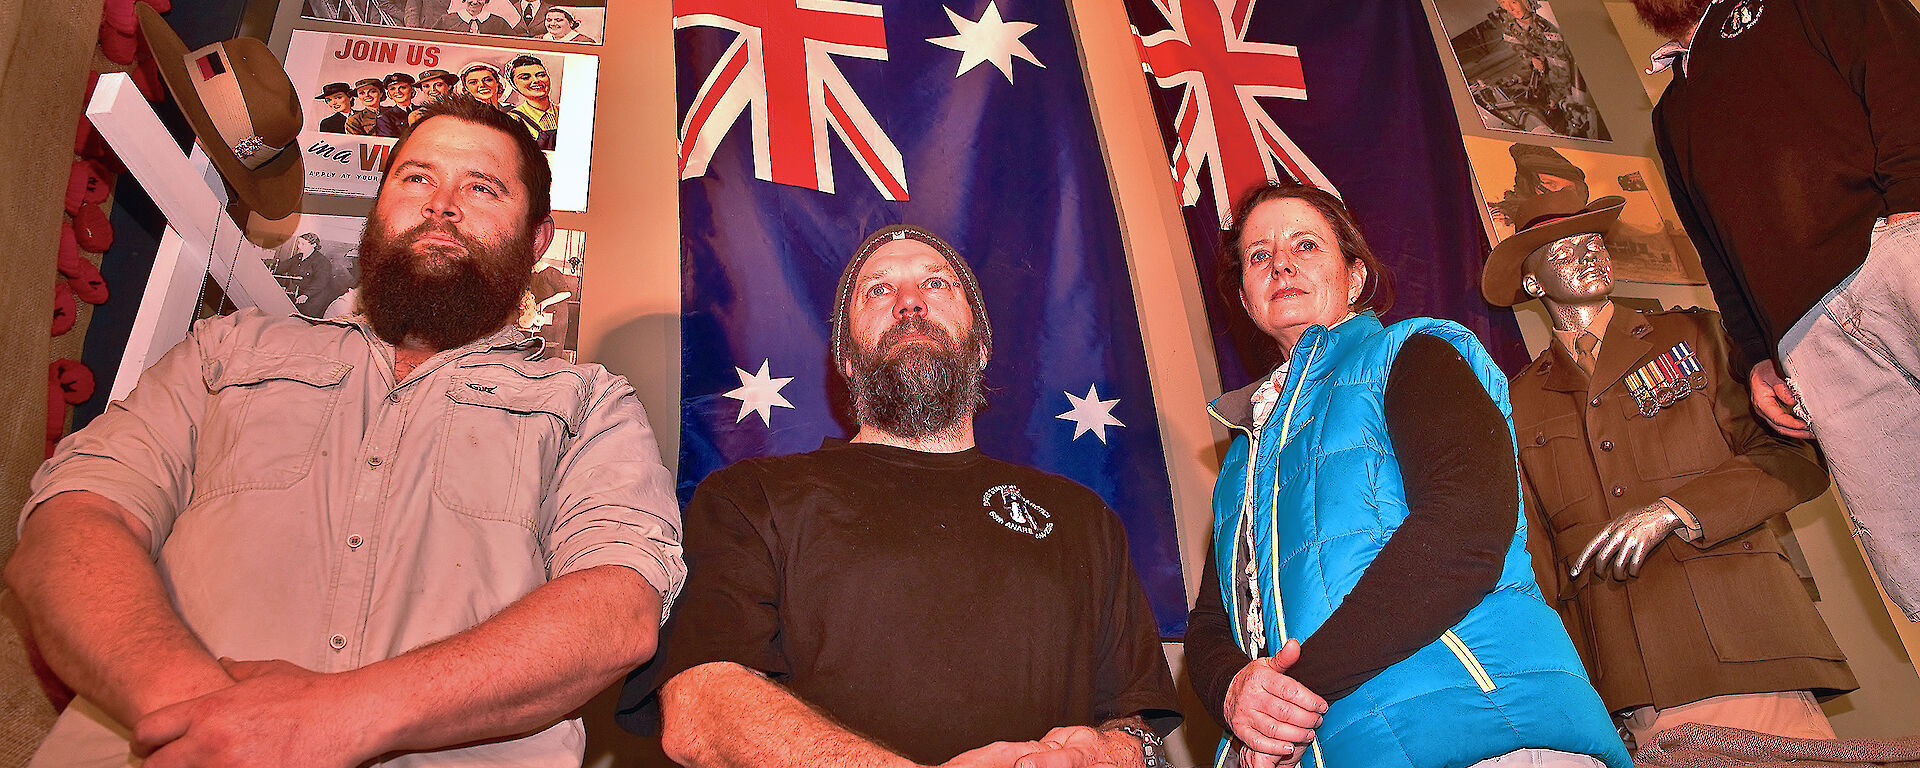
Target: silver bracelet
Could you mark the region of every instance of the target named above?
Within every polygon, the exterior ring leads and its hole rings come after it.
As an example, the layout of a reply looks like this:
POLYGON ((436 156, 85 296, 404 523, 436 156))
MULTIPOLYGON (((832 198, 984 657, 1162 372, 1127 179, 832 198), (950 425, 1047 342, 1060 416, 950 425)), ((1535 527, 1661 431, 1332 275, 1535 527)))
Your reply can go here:
POLYGON ((1161 737, 1151 731, 1132 726, 1120 726, 1112 729, 1133 736, 1140 740, 1142 753, 1142 763, 1145 768, 1171 768, 1171 763, 1163 758, 1164 743, 1161 737))

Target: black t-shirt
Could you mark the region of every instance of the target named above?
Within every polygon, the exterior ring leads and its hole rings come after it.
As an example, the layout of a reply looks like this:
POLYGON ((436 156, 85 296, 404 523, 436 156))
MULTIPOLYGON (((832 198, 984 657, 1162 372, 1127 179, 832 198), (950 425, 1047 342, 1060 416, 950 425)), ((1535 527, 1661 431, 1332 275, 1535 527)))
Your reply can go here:
POLYGON ((653 664, 635 673, 623 694, 623 726, 636 727, 635 707, 671 675, 707 662, 728 661, 762 671, 843 725, 921 763, 936 763, 995 740, 1035 740, 1055 726, 1091 725, 1140 712, 1164 732, 1177 723, 1172 685, 1150 610, 1129 558, 1124 529, 1095 493, 1067 479, 985 457, 975 449, 949 455, 833 440, 817 452, 744 461, 714 473, 701 484, 685 514, 688 578, 653 664))

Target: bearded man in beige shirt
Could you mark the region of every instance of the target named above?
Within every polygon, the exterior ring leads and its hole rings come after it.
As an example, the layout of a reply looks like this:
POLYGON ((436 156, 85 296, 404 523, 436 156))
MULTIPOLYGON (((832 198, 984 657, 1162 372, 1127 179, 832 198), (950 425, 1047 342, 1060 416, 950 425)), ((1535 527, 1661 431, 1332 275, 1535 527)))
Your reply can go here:
POLYGON ((585 737, 571 711, 654 651, 657 629, 683 579, 679 516, 652 432, 627 382, 598 366, 539 359, 540 341, 511 326, 535 260, 554 235, 548 211, 549 167, 525 130, 495 108, 462 96, 436 101, 398 146, 362 239, 361 313, 330 320, 247 311, 204 321, 142 376, 129 397, 63 443, 34 479, 16 555, 5 571, 48 663, 79 695, 40 749, 34 765, 126 765, 131 751, 150 766, 580 765, 585 737))

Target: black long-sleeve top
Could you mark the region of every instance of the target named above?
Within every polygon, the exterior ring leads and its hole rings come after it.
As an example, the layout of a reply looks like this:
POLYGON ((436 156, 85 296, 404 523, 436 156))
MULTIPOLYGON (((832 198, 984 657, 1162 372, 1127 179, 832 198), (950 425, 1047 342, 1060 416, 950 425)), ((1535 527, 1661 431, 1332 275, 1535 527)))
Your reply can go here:
POLYGON ((1789 328, 1866 259, 1873 221, 1890 214, 1920 210, 1920 14, 1905 0, 1769 0, 1717 3, 1707 13, 1694 38, 1684 71, 1678 66, 1654 113, 1653 126, 1676 208, 1700 256, 1728 333, 1749 363, 1774 358, 1774 348, 1789 328), (1729 14, 1757 7, 1760 15, 1750 26, 1728 25, 1729 14))
MULTIPOLYGON (((1508 425, 1462 356, 1445 340, 1419 333, 1408 340, 1395 359, 1386 390, 1385 415, 1395 455, 1401 467, 1410 512, 1335 611, 1303 644, 1300 661, 1286 673, 1330 702, 1347 695, 1381 671, 1438 639, 1496 586, 1519 517, 1517 473, 1508 425)), ((1195 690, 1214 717, 1225 725, 1224 702, 1232 677, 1252 660, 1238 648, 1225 609, 1210 547, 1196 605, 1190 613, 1185 656, 1195 690)), ((1276 651, 1284 637, 1270 642, 1276 651)))

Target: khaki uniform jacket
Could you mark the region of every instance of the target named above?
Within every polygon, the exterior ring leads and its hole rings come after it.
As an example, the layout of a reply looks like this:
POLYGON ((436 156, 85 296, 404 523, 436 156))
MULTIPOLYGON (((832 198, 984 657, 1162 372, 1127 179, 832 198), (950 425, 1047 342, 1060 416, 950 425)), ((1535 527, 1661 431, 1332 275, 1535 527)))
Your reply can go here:
POLYGON ((1727 344, 1716 313, 1697 310, 1647 313, 1616 307, 1590 378, 1557 341, 1513 378, 1511 389, 1514 421, 1528 504, 1529 546, 1543 591, 1557 607, 1602 699, 1614 713, 1646 705, 1667 708, 1718 695, 1805 690, 1826 696, 1858 687, 1840 651, 1789 563, 1768 521, 1827 489, 1828 477, 1803 446, 1768 433, 1751 414, 1745 383, 1729 370, 1727 344), (1702 534, 1691 543, 1670 535, 1649 553, 1637 577, 1621 582, 1598 578, 1589 570, 1569 579, 1571 565, 1609 520, 1666 496, 1680 503, 1698 519, 1702 534), (1646 418, 1623 379, 1682 342, 1694 348, 1707 386, 1646 418))

